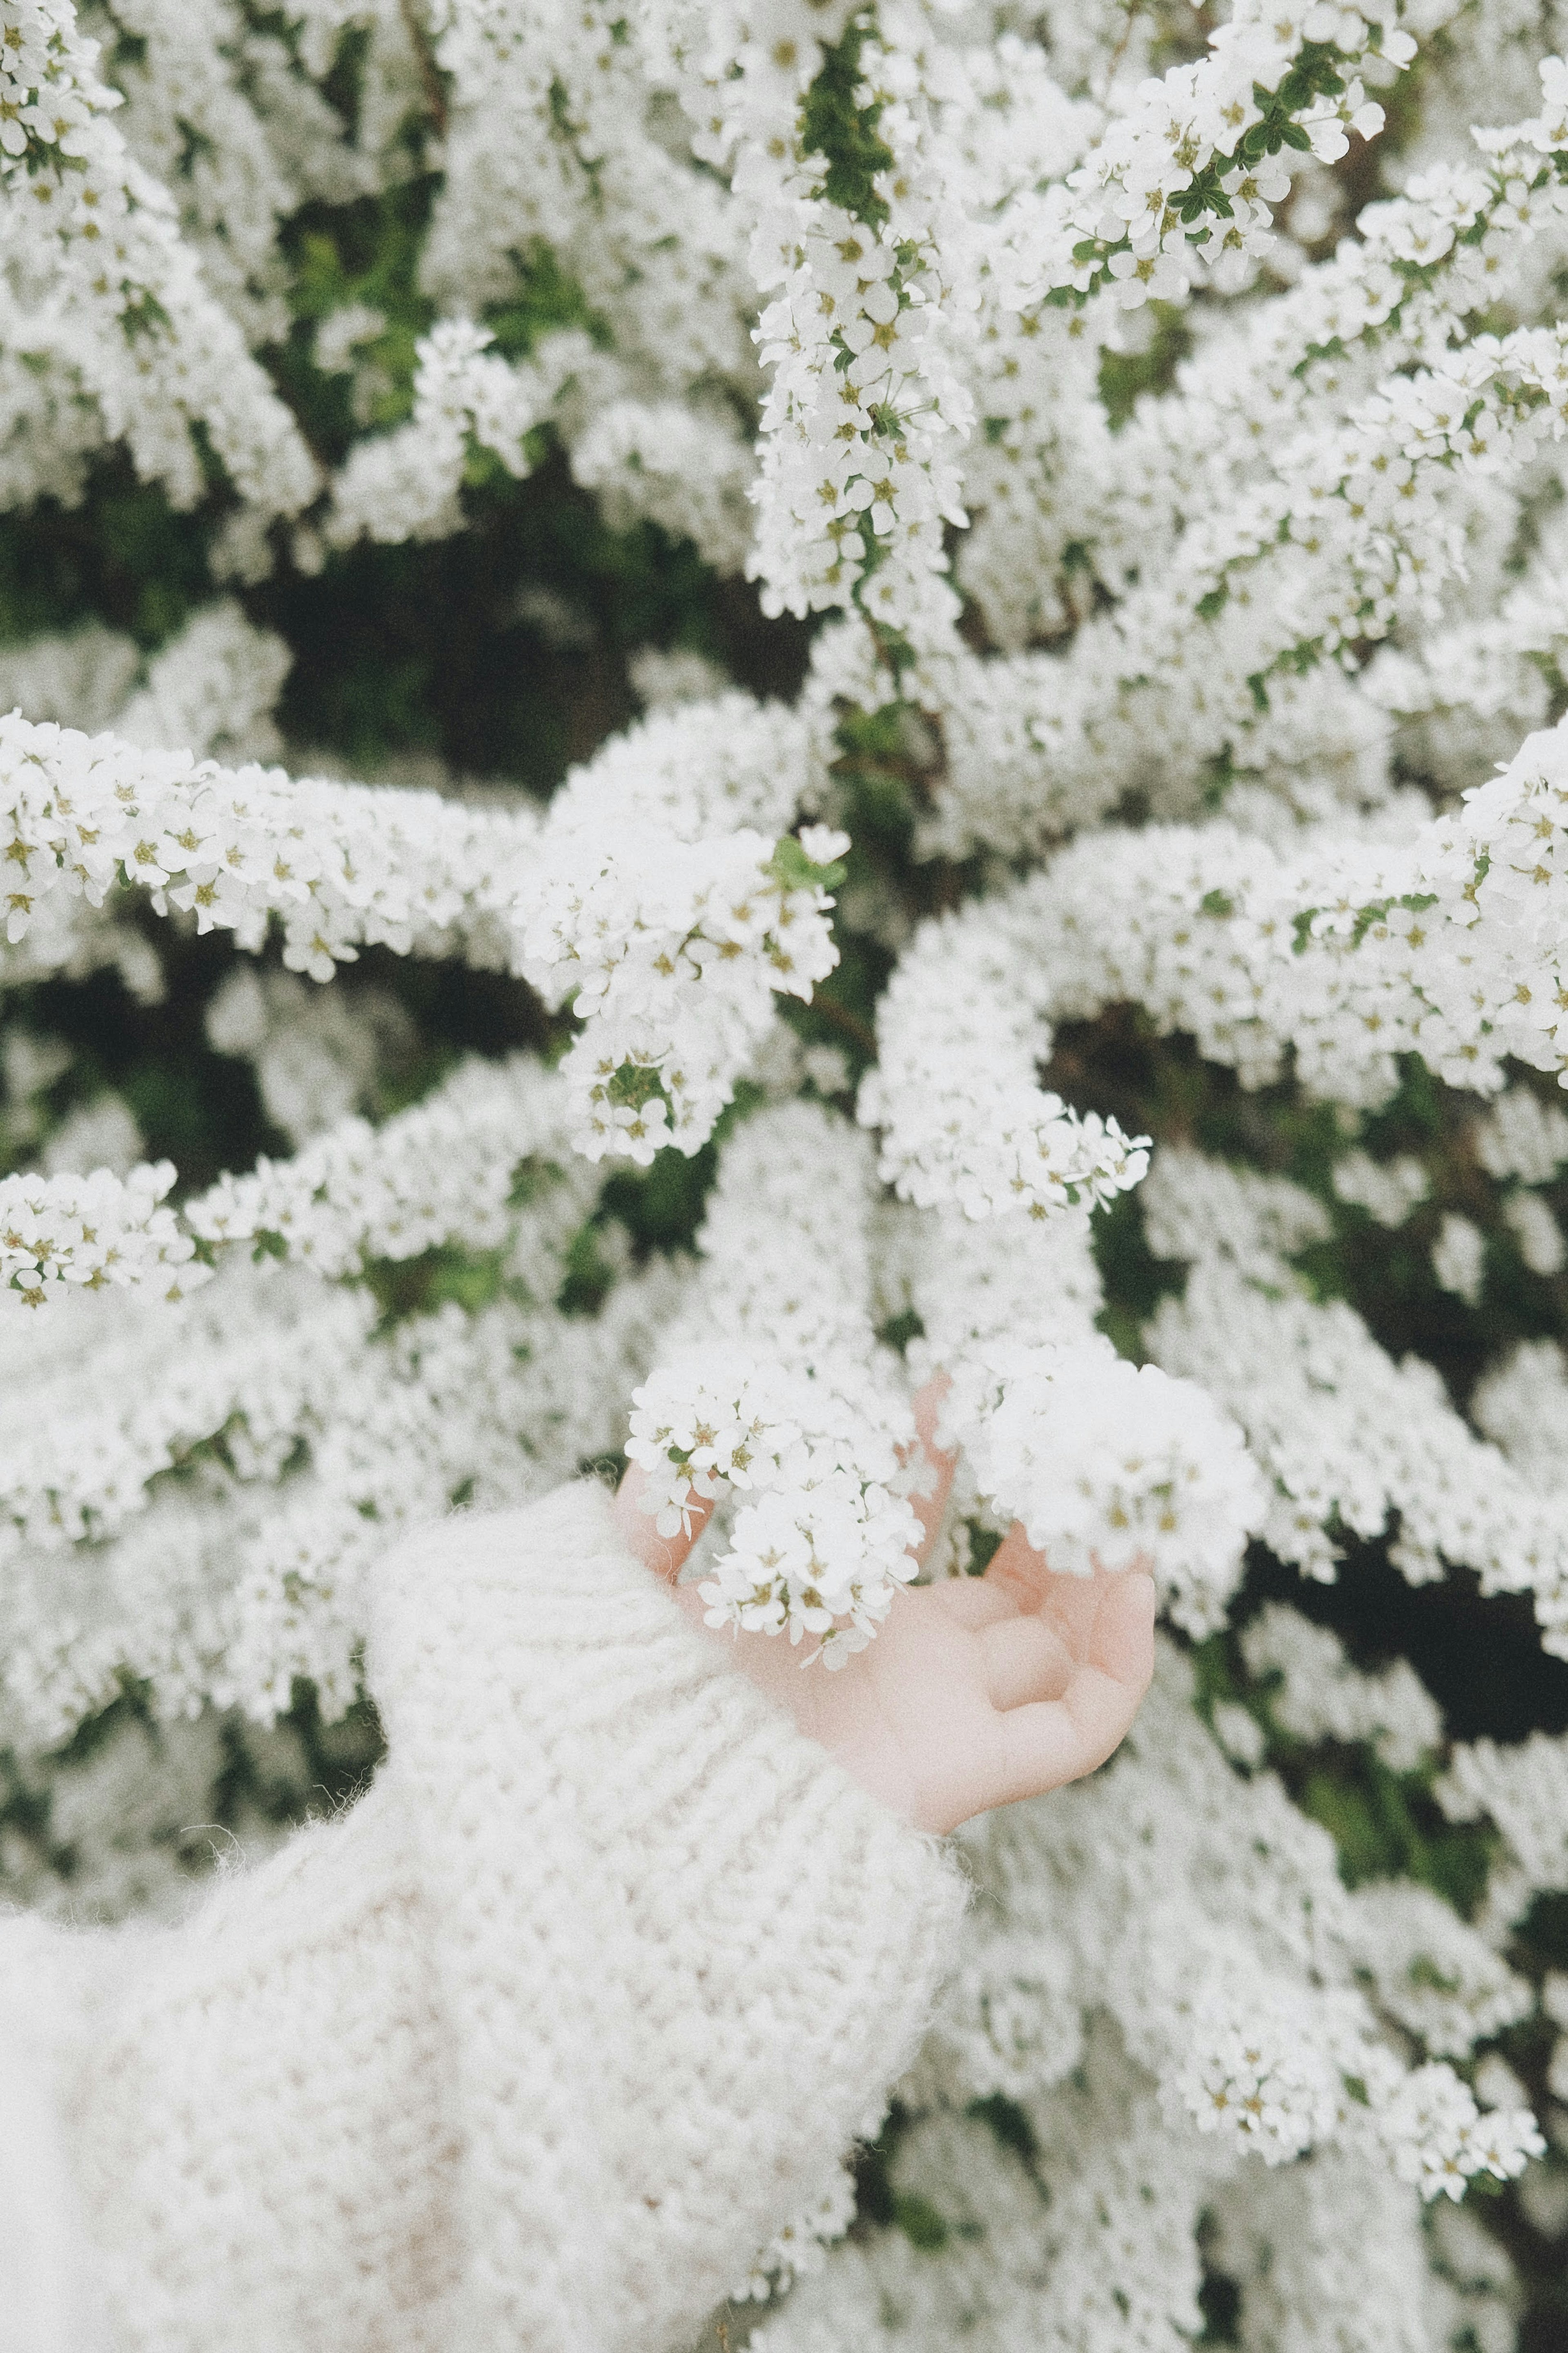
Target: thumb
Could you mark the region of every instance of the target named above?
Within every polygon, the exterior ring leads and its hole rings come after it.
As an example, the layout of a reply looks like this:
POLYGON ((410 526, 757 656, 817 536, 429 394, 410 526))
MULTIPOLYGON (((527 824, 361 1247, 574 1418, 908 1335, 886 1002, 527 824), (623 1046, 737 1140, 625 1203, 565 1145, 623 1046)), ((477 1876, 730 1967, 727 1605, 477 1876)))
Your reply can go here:
POLYGON ((680 1531, 668 1539, 658 1534, 654 1514, 645 1507, 649 1490, 648 1476, 640 1465, 633 1463, 627 1467, 611 1505, 615 1523, 626 1549, 664 1580, 673 1585, 712 1511, 713 1503, 693 1496, 688 1510, 689 1533, 680 1531))

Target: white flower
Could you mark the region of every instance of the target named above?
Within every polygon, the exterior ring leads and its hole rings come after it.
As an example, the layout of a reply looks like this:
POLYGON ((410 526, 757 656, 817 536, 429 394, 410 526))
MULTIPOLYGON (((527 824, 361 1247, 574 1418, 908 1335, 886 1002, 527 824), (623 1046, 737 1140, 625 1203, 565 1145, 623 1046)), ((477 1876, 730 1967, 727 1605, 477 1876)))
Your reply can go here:
POLYGON ((1433 1272, 1441 1287, 1459 1296, 1468 1305, 1475 1308, 1479 1302, 1484 1274, 1485 1240, 1473 1222, 1456 1213, 1446 1213, 1432 1254, 1433 1272))
POLYGON ((942 1435, 964 1447, 981 1492, 1023 1525, 1030 1545, 1044 1553, 1054 1571, 1077 1575, 1148 1566, 1176 1620, 1200 1634, 1222 1621, 1224 1602, 1238 1580, 1247 1535, 1263 1525, 1264 1485, 1246 1452, 1242 1434, 1196 1386, 1172 1380, 1153 1366, 1134 1367, 1101 1341, 1035 1345, 993 1340, 958 1357, 942 1413, 942 1435))
POLYGON ((838 829, 822 825, 802 827, 799 836, 800 842, 808 859, 816 865, 826 867, 843 858, 850 847, 850 836, 838 829))

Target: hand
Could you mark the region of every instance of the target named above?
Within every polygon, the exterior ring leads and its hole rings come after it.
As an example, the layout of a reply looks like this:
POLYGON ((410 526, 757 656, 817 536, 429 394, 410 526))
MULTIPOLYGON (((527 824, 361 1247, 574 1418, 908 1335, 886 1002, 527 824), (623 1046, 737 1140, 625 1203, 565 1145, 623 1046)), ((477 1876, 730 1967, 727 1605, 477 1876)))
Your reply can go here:
MULTIPOLYGON (((1129 1728, 1152 1674, 1155 1595, 1152 1578, 1138 1569, 1084 1577, 1053 1574, 1016 1522, 984 1576, 900 1589, 873 1641, 838 1670, 802 1669, 800 1651, 780 1636, 704 1626, 705 1605, 696 1587, 675 1588, 676 1601, 740 1668, 870 1792, 920 1829, 942 1834, 992 1807, 1037 1795, 1092 1771, 1112 1753, 1129 1728)), ((647 1476, 634 1464, 622 1481, 614 1509, 627 1550, 673 1583, 708 1514, 694 1515, 691 1535, 664 1540, 641 1505, 647 1476)), ((945 1377, 938 1376, 914 1401, 921 1442, 938 1477, 934 1494, 914 1500, 924 1530, 923 1562, 940 1529, 956 1458, 937 1451, 933 1433, 945 1377)))

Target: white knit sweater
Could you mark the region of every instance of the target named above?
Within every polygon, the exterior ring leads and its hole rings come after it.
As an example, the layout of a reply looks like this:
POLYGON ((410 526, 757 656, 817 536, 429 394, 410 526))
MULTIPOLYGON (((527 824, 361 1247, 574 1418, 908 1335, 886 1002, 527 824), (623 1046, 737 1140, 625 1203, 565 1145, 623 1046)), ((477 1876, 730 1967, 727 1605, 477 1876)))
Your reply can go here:
POLYGON ((371 1792, 346 1815, 306 1829, 265 1865, 225 1876, 177 1929, 64 1932, 22 1917, 0 1918, 0 2346, 5 2353, 655 2353, 689 2341, 759 2249, 807 2203, 854 2137, 874 2129, 948 1962, 965 1891, 949 1851, 896 1820, 752 1687, 617 1542, 603 1489, 580 1484, 505 1517, 458 1517, 396 1550, 376 1579, 368 1667, 390 1748, 371 1792))

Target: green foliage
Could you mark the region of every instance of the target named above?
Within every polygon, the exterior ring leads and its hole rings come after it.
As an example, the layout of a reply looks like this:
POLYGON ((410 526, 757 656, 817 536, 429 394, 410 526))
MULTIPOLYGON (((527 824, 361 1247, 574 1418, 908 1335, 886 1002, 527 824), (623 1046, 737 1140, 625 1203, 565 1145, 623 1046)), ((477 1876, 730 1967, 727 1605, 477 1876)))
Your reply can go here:
POLYGON ((877 1338, 883 1345, 903 1354, 912 1340, 921 1335, 925 1328, 921 1318, 911 1308, 887 1320, 878 1330, 877 1338))
POLYGON ((1497 1841, 1484 1825, 1449 1823, 1432 1795, 1432 1767, 1395 1774, 1365 1744, 1307 1743, 1278 1724, 1270 1702, 1274 1677, 1252 1683, 1243 1663, 1237 1634, 1252 1612, 1245 1597, 1232 1629, 1191 1648, 1199 1709, 1208 1718, 1221 1700, 1246 1704, 1266 1736, 1268 1766, 1279 1774, 1297 1804, 1334 1839, 1342 1876, 1350 1888, 1375 1880, 1405 1877, 1434 1889, 1468 1918, 1483 1897, 1497 1841))
POLYGON ((351 410, 347 377, 324 375, 313 362, 314 330, 333 311, 353 302, 378 311, 387 322, 384 332, 359 349, 380 380, 364 413, 365 425, 390 427, 411 413, 416 341, 433 322, 434 307, 417 286, 417 263, 437 183, 429 174, 419 174, 372 196, 338 206, 310 204, 287 223, 281 241, 289 268, 289 301, 294 321, 286 346, 273 354, 274 373, 319 457, 340 464, 359 428, 351 410))
MULTIPOLYGON (((1332 1107, 1305 1100, 1292 1080, 1247 1092, 1230 1071, 1204 1061, 1188 1039, 1161 1038, 1142 1010, 1117 1007, 1089 1025, 1065 1024, 1055 1039, 1049 1078, 1068 1101, 1116 1115, 1129 1131, 1197 1147, 1209 1155, 1292 1180, 1321 1200, 1332 1226, 1329 1240, 1303 1250, 1294 1263, 1314 1298, 1345 1298, 1396 1359, 1413 1351, 1439 1366, 1458 1403, 1466 1403, 1479 1372, 1516 1340, 1559 1335, 1568 1329, 1568 1281, 1529 1274, 1498 1206, 1498 1195, 1473 1155, 1474 1102, 1446 1089, 1412 1056, 1402 1061, 1400 1089, 1381 1110, 1363 1118, 1358 1139, 1377 1159, 1410 1156, 1424 1167, 1429 1196, 1393 1234, 1334 1196, 1331 1167, 1351 1141, 1332 1107), (1469 1217, 1488 1236, 1486 1286, 1479 1315, 1440 1287, 1432 1268, 1432 1248, 1445 1213, 1469 1217)), ((1142 1241, 1142 1210, 1135 1193, 1097 1216, 1093 1231, 1108 1303, 1101 1323, 1129 1355, 1137 1355, 1136 1329, 1184 1275, 1151 1259, 1142 1241)), ((1568 1187, 1559 1184, 1544 1195, 1559 1214, 1568 1214, 1568 1187)))
POLYGON ((1016 2102, 999 2093, 972 2102, 965 2113, 987 2125, 1001 2146, 1018 2158, 1026 2168, 1033 2169, 1038 2158, 1038 2139, 1027 2111, 1016 2102))
POLYGON ((1166 390, 1174 380, 1176 368, 1192 348, 1191 322, 1185 310, 1175 304, 1155 300, 1145 307, 1152 329, 1141 349, 1116 352, 1104 350, 1099 370, 1099 393, 1113 428, 1129 419, 1141 396, 1166 390))
POLYGON ((770 859, 768 869, 784 890, 817 888, 829 892, 837 889, 845 881, 848 870, 843 862, 837 861, 825 865, 816 863, 808 856, 796 836, 789 834, 779 837, 770 859))
POLYGON ((1147 1246, 1142 1208, 1135 1192, 1122 1194, 1095 1218, 1092 1229, 1096 1258, 1105 1289, 1105 1303, 1099 1326, 1112 1338, 1121 1353, 1142 1362, 1142 1328, 1164 1296, 1178 1295, 1184 1285, 1184 1271, 1172 1262, 1156 1259, 1147 1246))
POLYGON ((1203 2347, 1239 2345, 1241 2341, 1242 2294, 1237 2282, 1214 2266, 1210 2260, 1215 2236, 1213 2215, 1201 2218, 1197 2238, 1203 2273, 1197 2298, 1205 2324, 1195 2344, 1203 2347))
MULTIPOLYGON (((628 652, 649 643, 699 651, 759 692, 791 695, 798 684, 811 632, 807 625, 763 621, 750 591, 711 575, 690 546, 647 522, 616 533, 573 481, 551 430, 535 436, 533 475, 520 482, 497 463, 475 466, 464 494, 466 529, 447 540, 329 552, 320 569, 300 568, 288 532, 275 530, 273 576, 236 590, 250 619, 281 636, 294 658, 278 716, 289 740, 373 772, 389 759, 430 754, 459 774, 501 779, 540 794, 637 712, 625 673, 628 652)), ((411 410, 416 344, 434 315, 416 272, 436 180, 414 169, 402 183, 347 205, 310 204, 282 226, 291 326, 284 341, 261 354, 322 464, 338 465, 364 427, 393 428, 411 410), (325 316, 353 301, 382 313, 385 330, 356 351, 356 376, 325 374, 315 364, 315 332, 325 316)), ((198 506, 181 513, 119 453, 93 460, 74 505, 51 499, 0 517, 0 643, 101 621, 155 651, 215 593, 209 550, 234 501, 215 462, 198 506)), ((485 314, 502 353, 522 355, 552 328, 578 325, 602 339, 602 324, 547 247, 521 254, 512 292, 485 314)), ((336 98, 352 119, 356 73, 350 42, 336 98)))
POLYGON ((612 1287, 616 1271, 614 1261, 605 1251, 604 1222, 597 1217, 585 1220, 574 1236, 566 1252, 566 1273, 555 1301, 568 1314, 591 1315, 598 1312, 612 1287))
POLYGON ((76 984, 53 978, 12 993, 7 1010, 28 1029, 69 1048, 69 1064, 46 1092, 44 1106, 50 1125, 111 1084, 132 1106, 152 1157, 174 1159, 184 1191, 205 1190, 226 1168, 249 1166, 260 1150, 287 1151, 287 1141, 263 1115, 252 1066, 212 1050, 203 1027, 206 1004, 237 961, 227 936, 214 934, 205 941, 184 938, 149 916, 145 928, 158 953, 165 986, 160 1002, 146 1006, 132 996, 116 972, 106 968, 76 984))
POLYGON ((435 1312, 450 1302, 472 1314, 500 1296, 504 1285, 504 1252, 473 1251, 456 1245, 441 1245, 407 1261, 374 1261, 367 1271, 366 1281, 380 1308, 383 1325, 435 1312))
POLYGON ((938 2253, 945 2246, 952 2234, 949 2225, 930 2201, 917 2193, 900 2192, 893 2199, 893 2223, 922 2253, 938 2253))
POLYGON ((190 513, 175 512, 161 487, 138 482, 123 452, 98 459, 88 470, 83 500, 72 508, 47 497, 29 509, 0 513, 0 643, 73 628, 90 617, 129 633, 145 649, 154 649, 184 625, 195 607, 211 597, 207 554, 217 514, 210 504, 190 513))
POLYGON ((582 289, 562 268, 551 247, 538 239, 518 257, 517 282, 505 300, 488 305, 481 317, 495 337, 496 348, 510 358, 529 356, 541 337, 558 329, 578 327, 591 334, 596 342, 607 344, 611 338, 605 322, 590 308, 582 289))
POLYGON ((502 777, 541 793, 636 714, 624 668, 628 651, 646 643, 679 644, 718 659, 747 682, 787 691, 800 672, 792 643, 768 648, 757 615, 704 568, 688 542, 675 542, 651 522, 617 533, 605 525, 593 501, 571 482, 563 457, 552 453, 527 481, 490 473, 464 491, 467 529, 447 541, 355 548, 331 555, 315 576, 287 568, 246 598, 253 617, 281 633, 296 653, 279 716, 295 740, 328 747, 365 768, 408 750, 435 754, 461 774, 502 777))
POLYGON ((1342 1876, 1352 1888, 1370 1880, 1405 1876, 1435 1889, 1466 1916, 1473 1912, 1485 1888, 1493 1841, 1469 1826, 1447 1826, 1435 1806, 1420 1804, 1421 1792, 1410 1777, 1397 1777, 1365 1750, 1357 1750, 1352 1757, 1343 1757, 1285 1776, 1300 1806, 1334 1837, 1342 1876))
POLYGON ((876 133, 880 106, 858 107, 855 96, 862 79, 860 56, 870 21, 863 16, 853 20, 837 46, 826 54, 822 68, 805 95, 801 116, 801 142, 805 153, 822 154, 827 164, 822 188, 830 202, 855 217, 877 228, 888 218, 889 207, 874 190, 875 175, 892 167, 894 154, 876 133))
MULTIPOLYGON (((217 1725, 217 1763, 202 1822, 186 1825, 177 1817, 153 1841, 177 1869, 193 1873, 209 1868, 226 1842, 229 1827, 239 1823, 253 1839, 258 1825, 279 1827, 334 1810, 360 1795, 385 1750, 377 1712, 368 1701, 358 1702, 344 1715, 324 1723, 310 1686, 300 1683, 290 1713, 278 1727, 263 1732, 233 1717, 217 1725)), ((79 1926, 93 1913, 76 1914, 85 1876, 90 1887, 90 1860, 68 1835, 55 1811, 55 1792, 79 1774, 89 1772, 113 1745, 129 1736, 139 1740, 144 1766, 153 1767, 166 1750, 167 1738, 139 1688, 131 1687, 84 1724, 49 1760, 46 1778, 36 1764, 0 1748, 0 1843, 6 1851, 8 1876, 30 1868, 48 1873, 53 1898, 68 1901, 79 1926)), ((112 1841, 115 1826, 108 1823, 104 1834, 112 1841)))
POLYGON ((624 1224, 640 1252, 691 1246, 717 1167, 717 1145, 711 1141, 689 1158, 672 1146, 664 1149, 647 1170, 617 1169, 606 1181, 602 1197, 603 1208, 624 1224))

